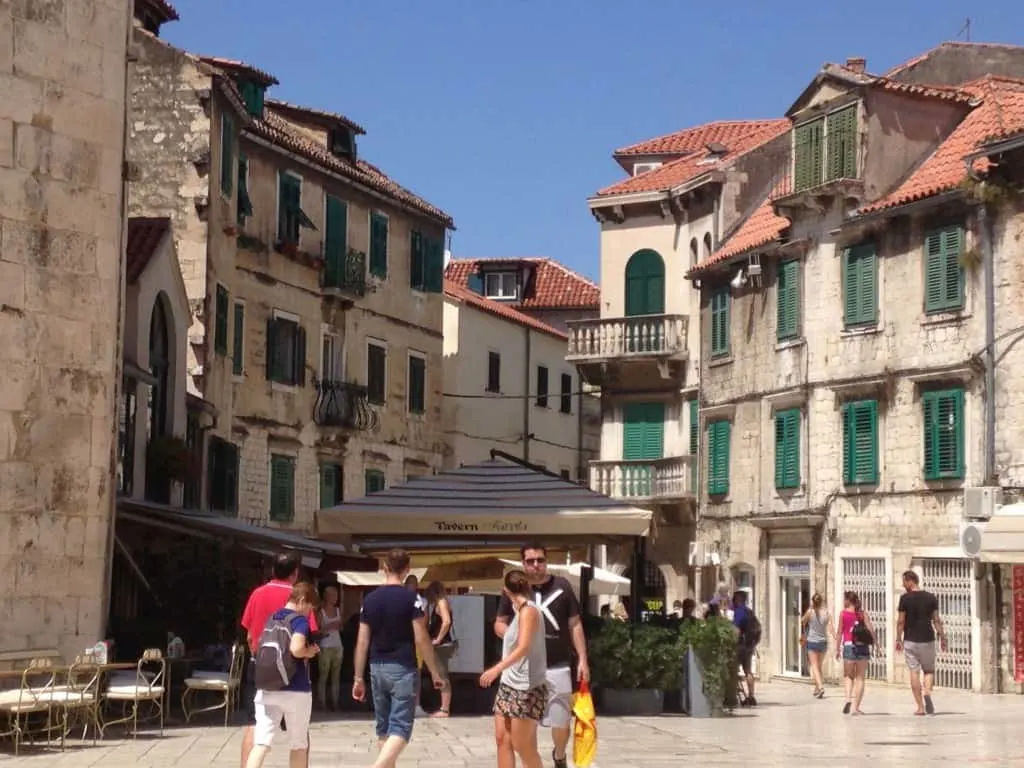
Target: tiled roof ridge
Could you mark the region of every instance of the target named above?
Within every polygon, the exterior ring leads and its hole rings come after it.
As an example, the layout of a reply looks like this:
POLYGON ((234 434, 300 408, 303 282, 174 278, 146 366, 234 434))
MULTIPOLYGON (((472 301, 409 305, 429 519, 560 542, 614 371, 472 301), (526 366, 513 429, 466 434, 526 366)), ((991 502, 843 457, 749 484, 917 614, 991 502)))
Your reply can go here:
POLYGON ((342 114, 307 106, 297 104, 278 99, 266 98, 263 105, 273 108, 278 108, 302 113, 306 113, 314 117, 337 121, 343 123, 362 135, 366 134, 365 129, 359 124, 342 114))
POLYGON ((477 272, 478 266, 483 263, 528 262, 535 266, 536 271, 533 280, 534 290, 530 295, 517 302, 516 306, 528 309, 572 309, 595 308, 600 306, 600 288, 596 283, 551 257, 490 257, 470 258, 451 258, 445 268, 446 278, 467 289, 469 277, 477 272))
POLYGON ((599 290, 600 286, 589 278, 570 268, 552 257, 541 256, 505 257, 453 257, 449 263, 474 263, 490 261, 495 262, 527 261, 532 262, 543 262, 558 268, 566 274, 594 288, 599 290))
POLYGON ((446 278, 444 282, 444 290, 445 294, 455 299, 466 302, 497 317, 544 332, 563 340, 568 340, 567 334, 541 321, 506 304, 494 301, 478 294, 446 278))
POLYGON ((688 133, 696 133, 709 130, 713 127, 736 126, 749 126, 751 130, 756 130, 781 121, 789 121, 785 118, 759 118, 754 119, 713 120, 668 133, 648 138, 617 149, 613 153, 614 157, 635 154, 678 154, 687 155, 700 151, 703 147, 695 147, 685 150, 658 152, 637 153, 636 149, 657 141, 661 141, 681 136, 688 133))
POLYGON ((965 47, 1015 49, 1022 47, 1017 45, 1008 43, 998 43, 967 41, 943 41, 924 52, 887 70, 883 75, 889 77, 911 68, 925 60, 937 51, 945 47, 965 47))

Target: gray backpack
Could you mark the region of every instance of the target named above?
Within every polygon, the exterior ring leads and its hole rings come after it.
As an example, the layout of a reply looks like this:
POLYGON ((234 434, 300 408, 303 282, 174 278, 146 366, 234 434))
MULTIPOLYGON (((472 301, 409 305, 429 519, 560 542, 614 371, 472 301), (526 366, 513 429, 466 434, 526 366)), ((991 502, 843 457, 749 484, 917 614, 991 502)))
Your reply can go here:
POLYGON ((299 614, 291 610, 280 619, 270 618, 261 634, 254 660, 254 680, 256 689, 272 691, 282 690, 290 683, 297 669, 298 662, 290 651, 290 644, 293 634, 290 624, 299 614))

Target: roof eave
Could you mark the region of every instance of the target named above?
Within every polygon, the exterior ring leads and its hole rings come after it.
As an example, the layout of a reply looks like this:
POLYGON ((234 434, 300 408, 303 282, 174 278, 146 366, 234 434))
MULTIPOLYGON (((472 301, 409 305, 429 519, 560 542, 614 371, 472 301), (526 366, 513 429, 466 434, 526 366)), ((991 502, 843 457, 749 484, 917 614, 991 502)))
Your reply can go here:
POLYGON ((965 192, 959 188, 954 188, 949 190, 897 205, 857 215, 843 221, 840 225, 840 229, 873 221, 885 219, 901 215, 908 215, 922 209, 965 198, 965 192))
POLYGON ((669 194, 667 189, 663 190, 645 192, 619 193, 604 195, 598 195, 588 198, 588 207, 592 210, 622 205, 653 202, 658 202, 666 198, 669 194))
POLYGON ((669 189, 668 193, 670 197, 676 197, 693 191, 709 183, 723 181, 725 177, 725 172, 720 168, 714 168, 698 176, 669 189))
POLYGON ((969 164, 980 158, 1018 149, 1024 148, 1024 131, 1017 135, 1007 138, 1001 138, 990 141, 983 144, 975 151, 965 156, 965 161, 969 164))

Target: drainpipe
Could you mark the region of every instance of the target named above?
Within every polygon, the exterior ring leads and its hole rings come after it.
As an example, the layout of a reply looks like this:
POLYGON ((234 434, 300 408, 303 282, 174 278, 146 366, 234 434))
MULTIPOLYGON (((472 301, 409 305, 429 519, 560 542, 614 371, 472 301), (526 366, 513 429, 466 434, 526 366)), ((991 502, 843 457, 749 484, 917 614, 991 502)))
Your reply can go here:
POLYGON ((524 326, 525 357, 524 374, 523 423, 523 460, 529 462, 530 458, 530 423, 531 401, 530 393, 531 371, 531 335, 529 327, 524 326))
POLYGON ((979 243, 984 267, 985 299, 985 335, 986 357, 985 384, 985 420, 986 428, 984 454, 984 484, 989 485, 995 483, 995 427, 996 423, 995 392, 995 311, 994 258, 987 206, 983 203, 977 207, 979 230, 979 243))

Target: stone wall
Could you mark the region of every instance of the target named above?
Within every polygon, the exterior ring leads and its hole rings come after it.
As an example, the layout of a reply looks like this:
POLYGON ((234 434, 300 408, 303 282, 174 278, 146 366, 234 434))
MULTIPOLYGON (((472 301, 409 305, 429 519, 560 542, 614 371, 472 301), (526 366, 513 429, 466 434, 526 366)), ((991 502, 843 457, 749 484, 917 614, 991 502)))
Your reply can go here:
POLYGON ((0 28, 7 32, 0 44, 0 553, 0 572, 6 588, 0 612, 6 619, 0 629, 0 649, 57 646, 66 656, 94 643, 104 635, 114 487, 115 406, 119 379, 123 284, 123 201, 121 175, 124 147, 126 50, 131 3, 109 0, 29 1, 0 5, 0 28))

